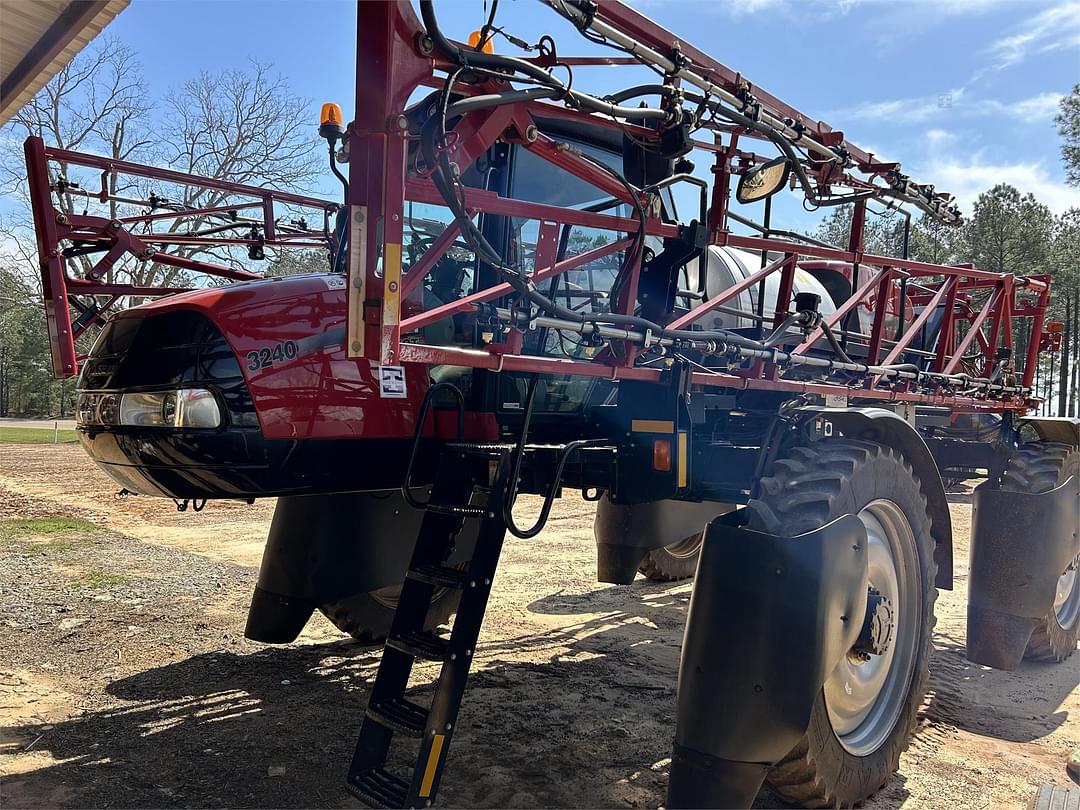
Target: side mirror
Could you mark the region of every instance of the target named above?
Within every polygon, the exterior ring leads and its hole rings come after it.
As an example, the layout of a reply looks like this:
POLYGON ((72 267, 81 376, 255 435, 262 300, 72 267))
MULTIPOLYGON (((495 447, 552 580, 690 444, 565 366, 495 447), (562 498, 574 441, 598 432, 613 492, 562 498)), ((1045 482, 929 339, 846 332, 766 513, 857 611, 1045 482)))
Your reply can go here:
POLYGON ((757 201, 773 195, 787 184, 791 169, 789 161, 786 157, 781 156, 765 163, 753 170, 741 176, 736 191, 736 199, 741 205, 757 201))

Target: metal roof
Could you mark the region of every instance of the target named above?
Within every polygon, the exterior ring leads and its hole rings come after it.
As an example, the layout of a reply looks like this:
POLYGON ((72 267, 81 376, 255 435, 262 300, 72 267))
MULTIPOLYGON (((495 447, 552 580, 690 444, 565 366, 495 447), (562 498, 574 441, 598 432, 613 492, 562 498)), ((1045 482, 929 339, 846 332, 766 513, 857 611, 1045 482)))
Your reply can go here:
POLYGON ((121 11, 126 8, 130 0, 0 0, 0 124, 5 123, 121 11))

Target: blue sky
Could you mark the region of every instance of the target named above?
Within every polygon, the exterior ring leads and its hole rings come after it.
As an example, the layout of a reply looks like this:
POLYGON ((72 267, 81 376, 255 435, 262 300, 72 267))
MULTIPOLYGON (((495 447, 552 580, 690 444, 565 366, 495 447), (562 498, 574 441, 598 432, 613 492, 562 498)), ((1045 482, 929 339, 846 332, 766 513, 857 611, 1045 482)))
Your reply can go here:
MULTIPOLYGON (((1002 180, 1032 192, 1057 212, 1080 204, 1080 190, 1065 187, 1053 117, 1058 98, 1080 79, 1080 0, 895 0, 738 0, 710 2, 639 0, 633 6, 791 104, 845 132, 854 142, 891 160, 900 160, 913 178, 955 193, 967 213, 976 194, 1002 180)), ((151 91, 157 95, 201 70, 214 71, 241 66, 250 58, 272 62, 298 93, 311 99, 313 127, 320 101, 337 100, 351 119, 357 6, 347 0, 219 0, 215 2, 135 0, 107 30, 139 52, 151 91)), ((562 53, 598 52, 536 0, 502 0, 497 23, 521 38, 534 41, 543 33, 552 33, 562 53)), ((461 39, 484 21, 484 0, 443 0, 435 5, 447 33, 461 39)), ((574 85, 604 93, 636 81, 625 69, 579 70, 574 85)), ((779 207, 782 224, 807 227, 807 219, 795 219, 796 200, 779 207)), ((496 47, 509 53, 510 45, 499 39, 496 47)), ((324 192, 334 194, 336 187, 329 179, 324 192)))

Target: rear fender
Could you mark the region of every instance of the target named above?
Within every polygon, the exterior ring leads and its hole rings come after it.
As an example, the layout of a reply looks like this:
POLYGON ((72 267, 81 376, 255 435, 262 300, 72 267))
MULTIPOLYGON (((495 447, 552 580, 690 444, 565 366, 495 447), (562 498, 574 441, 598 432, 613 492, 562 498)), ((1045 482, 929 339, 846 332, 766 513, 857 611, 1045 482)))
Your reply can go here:
POLYGON ((606 495, 598 501, 594 524, 598 555, 598 581, 619 584, 630 584, 636 576, 638 568, 647 552, 673 544, 702 531, 708 522, 719 515, 734 510, 734 505, 715 502, 697 502, 665 500, 628 504, 614 504, 606 495))
POLYGON ((967 630, 967 658, 975 663, 1011 671, 1019 665, 1035 627, 1053 608, 1057 581, 1063 571, 1080 553, 1080 478, 1072 476, 1057 488, 1038 494, 1002 490, 987 482, 976 487, 973 496, 972 538, 967 630))
POLYGON ((856 515, 846 515, 817 530, 793 537, 781 537, 747 529, 747 507, 714 520, 707 527, 694 585, 682 651, 678 688, 677 722, 667 807, 749 807, 769 767, 785 756, 808 729, 813 704, 828 675, 859 636, 867 600, 867 547, 865 526, 856 515))
POLYGON ((1017 426, 1030 425, 1038 434, 1041 441, 1068 444, 1074 446, 1080 446, 1080 418, 1074 417, 1025 417, 1017 420, 1017 426))
POLYGON ((928 511, 931 521, 931 534, 935 541, 935 560, 937 567, 935 586, 940 589, 951 590, 953 586, 953 550, 951 516, 940 472, 928 447, 914 427, 896 413, 880 408, 831 408, 811 406, 797 409, 796 413, 815 414, 829 420, 845 437, 870 441, 888 446, 902 453, 919 479, 922 492, 926 498, 928 511))
MULTIPOLYGON (((282 497, 278 499, 250 609, 245 635, 253 640, 269 643, 288 643, 296 638, 316 607, 353 595, 400 583, 404 578, 424 513, 407 506, 399 490, 392 491, 282 497)), ((475 542, 475 521, 470 521, 458 535, 454 559, 469 559, 475 542)))

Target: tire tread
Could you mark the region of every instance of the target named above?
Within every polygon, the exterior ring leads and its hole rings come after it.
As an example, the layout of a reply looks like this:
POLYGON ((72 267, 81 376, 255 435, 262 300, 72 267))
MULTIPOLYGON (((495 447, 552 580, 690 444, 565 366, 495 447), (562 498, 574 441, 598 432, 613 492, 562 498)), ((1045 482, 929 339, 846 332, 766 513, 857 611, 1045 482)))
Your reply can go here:
MULTIPOLYGON (((907 749, 916 725, 916 714, 929 679, 928 658, 932 643, 932 602, 936 594, 933 584, 936 572, 925 493, 911 466, 897 450, 875 443, 838 437, 792 448, 785 457, 776 461, 758 486, 759 496, 748 503, 752 522, 769 532, 799 533, 815 530, 837 516, 834 512, 845 488, 864 466, 879 459, 894 464, 914 480, 919 489, 922 514, 908 515, 914 535, 930 546, 921 548, 924 584, 929 605, 929 626, 925 631, 925 649, 916 670, 910 694, 916 696, 905 709, 898 726, 903 742, 895 748, 889 774, 895 772, 901 752, 907 749)), ((855 804, 865 798, 840 795, 835 784, 830 783, 837 769, 818 759, 812 728, 789 753, 770 770, 767 780, 772 788, 785 799, 806 807, 837 807, 855 804)), ((872 785, 874 791, 882 785, 872 785)))

